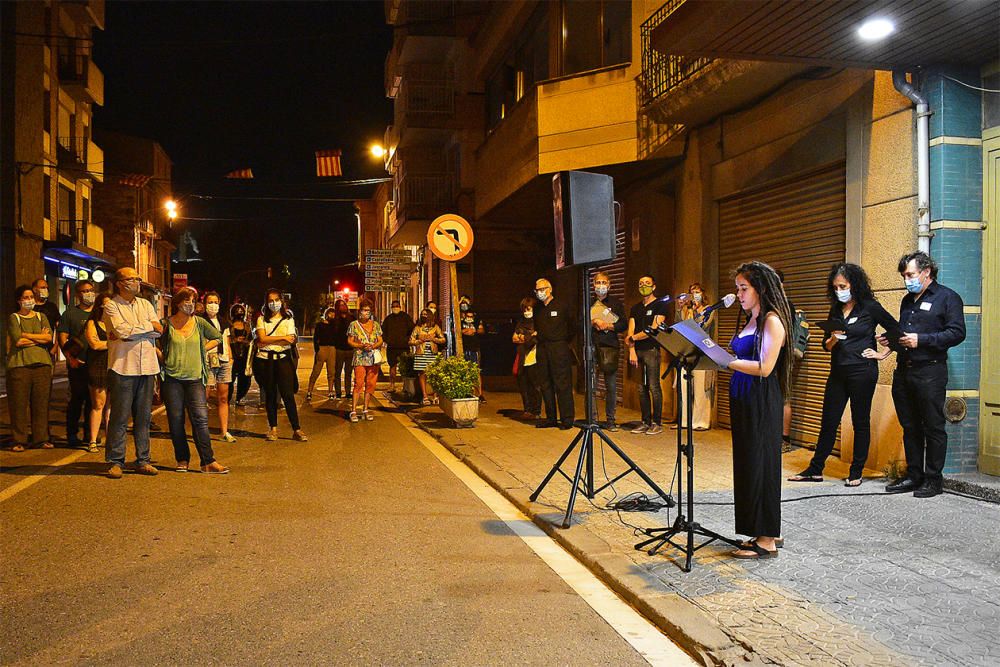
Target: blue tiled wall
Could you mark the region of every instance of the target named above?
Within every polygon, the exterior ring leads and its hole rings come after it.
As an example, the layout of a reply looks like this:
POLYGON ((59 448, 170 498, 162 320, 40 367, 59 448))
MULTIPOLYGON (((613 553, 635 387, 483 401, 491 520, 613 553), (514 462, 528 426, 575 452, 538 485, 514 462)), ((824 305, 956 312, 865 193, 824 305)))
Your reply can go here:
POLYGON ((979 447, 978 436, 979 410, 979 398, 967 398, 967 415, 963 421, 956 423, 946 423, 946 431, 948 438, 948 446, 944 474, 952 474, 976 471, 979 447))
POLYGON ((981 305, 983 235, 981 230, 953 229, 936 229, 931 244, 932 255, 939 264, 938 280, 943 284, 958 292, 966 305, 981 305))
POLYGON ((954 390, 965 389, 970 389, 974 390, 979 388, 981 365, 980 351, 981 347, 981 315, 966 313, 965 318, 967 335, 964 342, 948 351, 948 389, 954 390))
MULTIPOLYGON (((932 114, 929 120, 930 138, 942 136, 977 138, 981 137, 981 100, 979 92, 966 87, 937 74, 929 77, 924 87, 932 114)), ((954 69, 943 73, 974 86, 982 86, 977 70, 962 70, 954 69)))
POLYGON ((930 147, 929 160, 931 199, 931 221, 950 220, 981 221, 983 213, 982 204, 982 148, 977 146, 943 144, 930 147))

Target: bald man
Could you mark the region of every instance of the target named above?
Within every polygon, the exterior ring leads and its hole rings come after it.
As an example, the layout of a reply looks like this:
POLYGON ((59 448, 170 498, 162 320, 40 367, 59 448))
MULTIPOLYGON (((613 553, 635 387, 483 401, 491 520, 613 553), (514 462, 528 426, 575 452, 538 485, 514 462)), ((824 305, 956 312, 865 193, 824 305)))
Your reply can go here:
POLYGON ((535 285, 535 295, 539 302, 534 311, 534 320, 537 333, 537 362, 542 383, 541 389, 545 410, 545 419, 535 423, 537 428, 558 427, 565 430, 572 427, 574 419, 574 400, 572 386, 572 370, 573 358, 569 343, 575 331, 575 321, 570 309, 562 305, 554 298, 551 283, 545 279, 538 279, 535 285), (558 421, 555 413, 558 404, 558 421))

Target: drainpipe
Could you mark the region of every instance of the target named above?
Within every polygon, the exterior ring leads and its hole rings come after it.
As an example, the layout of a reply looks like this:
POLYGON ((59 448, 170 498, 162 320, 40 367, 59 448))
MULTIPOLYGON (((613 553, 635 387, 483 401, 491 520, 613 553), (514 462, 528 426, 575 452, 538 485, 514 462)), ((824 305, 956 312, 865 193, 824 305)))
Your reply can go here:
POLYGON ((907 79, 905 70, 893 70, 892 79, 895 89, 916 104, 917 125, 918 205, 918 225, 917 229, 918 243, 918 250, 929 254, 931 237, 930 226, 930 215, 929 198, 930 194, 929 173, 929 121, 930 113, 927 98, 920 93, 907 79))

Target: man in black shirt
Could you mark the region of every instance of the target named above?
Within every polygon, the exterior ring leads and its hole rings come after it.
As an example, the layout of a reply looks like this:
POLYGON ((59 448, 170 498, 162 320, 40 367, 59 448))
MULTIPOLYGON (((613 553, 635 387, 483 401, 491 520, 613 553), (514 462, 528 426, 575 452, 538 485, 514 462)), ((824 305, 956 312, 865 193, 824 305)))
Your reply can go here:
MULTIPOLYGON (((56 304, 49 300, 49 290, 47 281, 43 278, 38 278, 32 285, 36 304, 33 310, 45 314, 49 322, 53 332, 57 331, 61 314, 56 304)), ((58 353, 58 347, 54 336, 53 343, 49 349, 50 355, 55 359, 58 353)))
POLYGON ((60 319, 57 331, 57 338, 66 358, 70 395, 67 405, 66 422, 66 435, 68 446, 72 448, 80 447, 82 443, 77 435, 83 417, 83 430, 90 451, 97 452, 96 444, 89 441, 89 421, 91 405, 89 391, 89 372, 86 365, 88 345, 83 332, 96 300, 96 292, 93 283, 88 280, 79 280, 74 284, 79 304, 68 308, 60 319))
POLYGON ((599 272, 592 277, 596 298, 591 310, 591 320, 593 328, 593 339, 595 362, 595 371, 601 373, 605 379, 606 397, 605 413, 606 417, 604 428, 610 431, 618 431, 615 418, 617 394, 617 374, 619 362, 619 334, 625 331, 627 327, 624 305, 616 298, 610 294, 610 278, 607 273, 599 272))
MULTIPOLYGON (((936 496, 942 492, 942 470, 945 464, 947 444, 944 411, 948 375, 946 350, 961 343, 966 337, 963 301, 956 292, 936 282, 937 265, 925 252, 915 252, 903 256, 897 266, 908 292, 903 298, 900 307, 899 325, 903 334, 897 341, 903 349, 898 352, 897 367, 893 377, 892 394, 898 418, 903 430, 904 447, 908 470, 906 478, 887 485, 886 491, 890 493, 913 491, 915 497, 923 498, 936 496)), ((879 342, 888 343, 883 335, 879 342)))
POLYGON ((383 333, 383 338, 387 347, 387 360, 390 367, 390 392, 395 391, 396 369, 400 355, 408 351, 410 337, 415 325, 409 314, 403 311, 399 301, 393 301, 390 306, 390 314, 385 317, 381 325, 383 333))
POLYGON ((630 348, 629 356, 631 365, 641 368, 642 378, 639 394, 642 423, 630 432, 652 435, 662 433, 662 391, 660 383, 660 352, 657 343, 644 332, 646 328, 657 328, 665 321, 666 305, 655 296, 655 279, 650 275, 644 275, 639 279, 638 288, 643 300, 632 307, 629 318, 626 341, 630 348))
POLYGON ((559 429, 570 429, 573 424, 575 412, 572 384, 572 354, 568 342, 573 337, 574 319, 570 310, 559 304, 553 297, 551 283, 545 279, 538 279, 535 285, 535 295, 539 302, 534 310, 534 321, 537 334, 537 363, 543 401, 545 406, 546 418, 536 423, 536 428, 556 427, 556 407, 558 402, 559 429))

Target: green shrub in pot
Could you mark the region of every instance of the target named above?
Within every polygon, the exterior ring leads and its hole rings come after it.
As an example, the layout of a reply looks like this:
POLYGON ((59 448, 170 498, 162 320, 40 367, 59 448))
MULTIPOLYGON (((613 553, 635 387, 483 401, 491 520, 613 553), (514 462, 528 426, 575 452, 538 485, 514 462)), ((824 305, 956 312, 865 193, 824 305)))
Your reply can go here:
POLYGON ((426 368, 426 376, 428 382, 436 394, 447 399, 455 399, 472 398, 478 385, 480 369, 475 363, 456 357, 442 357, 426 368))

